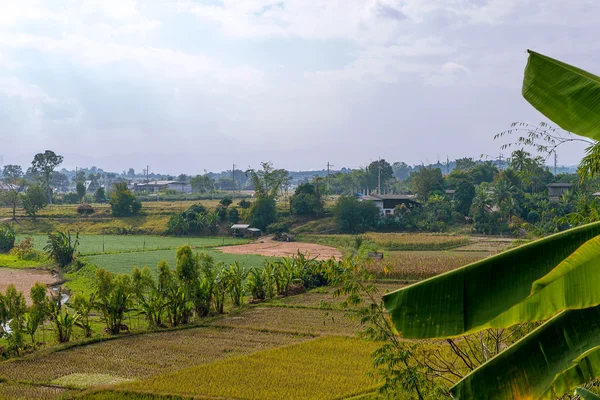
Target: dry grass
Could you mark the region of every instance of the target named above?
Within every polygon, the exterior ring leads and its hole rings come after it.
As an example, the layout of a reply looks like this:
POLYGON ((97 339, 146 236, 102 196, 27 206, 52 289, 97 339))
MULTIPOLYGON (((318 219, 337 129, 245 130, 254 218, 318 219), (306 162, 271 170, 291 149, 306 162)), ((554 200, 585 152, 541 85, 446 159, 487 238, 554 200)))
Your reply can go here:
POLYGON ((157 376, 144 381, 123 385, 128 390, 166 394, 264 400, 294 399, 314 400, 343 398, 353 396, 373 390, 376 384, 368 375, 371 363, 370 355, 375 350, 376 345, 351 338, 329 337, 295 345, 261 352, 204 366, 190 368, 169 374, 157 376))
POLYGON ((240 327, 251 329, 260 329, 287 332, 295 332, 303 334, 324 335, 353 335, 360 331, 360 326, 359 322, 347 318, 344 311, 330 311, 314 309, 278 307, 254 307, 240 313, 234 314, 230 314, 214 323, 220 326, 240 327))
POLYGON ((31 357, 0 363, 0 375, 10 380, 26 380, 42 383, 49 383, 63 377, 75 374, 108 374, 115 378, 143 378, 195 365, 208 363, 226 358, 250 353, 256 351, 298 342, 304 338, 293 335, 243 330, 216 328, 195 328, 186 330, 162 332, 128 337, 74 348, 41 356, 35 354, 31 357))
POLYGON ((441 274, 482 259, 488 256, 488 253, 472 252, 465 252, 463 253, 457 252, 423 251, 415 252, 390 252, 387 257, 382 260, 378 260, 368 264, 367 268, 379 278, 406 280, 420 280, 441 274), (388 274, 384 272, 386 268, 392 269, 388 274))

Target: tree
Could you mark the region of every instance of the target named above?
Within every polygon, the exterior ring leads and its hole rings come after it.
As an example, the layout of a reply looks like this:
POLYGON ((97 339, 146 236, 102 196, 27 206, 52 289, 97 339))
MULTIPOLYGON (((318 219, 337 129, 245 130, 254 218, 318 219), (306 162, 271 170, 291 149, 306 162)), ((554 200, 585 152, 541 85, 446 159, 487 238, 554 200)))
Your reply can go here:
POLYGON ((55 168, 62 163, 63 157, 54 153, 52 150, 47 150, 43 153, 39 153, 34 156, 34 160, 32 162, 32 171, 40 174, 47 194, 47 200, 49 204, 52 204, 52 197, 51 178, 55 168))
MULTIPOLYGON (((600 223, 592 223, 554 235, 411 286, 384 296, 385 304, 396 330, 405 338, 440 338, 460 336, 468 332, 478 332, 490 327, 500 329, 520 323, 535 323, 541 325, 515 344, 465 377, 450 389, 454 398, 514 399, 518 398, 539 399, 560 396, 596 378, 600 364, 600 293, 597 289, 600 270, 596 267, 600 259, 600 223)), ((569 131, 594 139, 600 139, 600 78, 530 50, 523 86, 523 95, 534 107, 569 131)))
POLYGON ((2 174, 3 180, 4 180, 11 183, 23 177, 23 171, 21 166, 17 165, 8 164, 3 167, 2 174))
POLYGON ((263 230, 265 230, 267 226, 277 221, 276 204, 275 199, 271 197, 261 196, 256 199, 252 204, 250 210, 249 223, 253 226, 263 230))
POLYGON ((293 213, 299 215, 320 214, 323 210, 323 202, 320 195, 316 189, 318 186, 318 181, 315 184, 309 183, 302 184, 297 187, 294 194, 291 199, 290 205, 293 213))
POLYGON ((273 198, 277 197, 278 191, 288 175, 288 171, 281 169, 274 169, 271 162, 261 162, 261 170, 250 169, 246 171, 246 175, 249 176, 252 181, 254 188, 257 197, 269 197, 273 198))
POLYGON ((62 268, 66 267, 74 261, 79 243, 79 234, 77 233, 74 238, 69 231, 63 232, 59 231, 55 233, 49 233, 47 243, 43 250, 48 254, 48 257, 57 263, 62 268))
POLYGON ((376 161, 369 164, 369 165, 366 169, 367 180, 367 184, 369 188, 378 188, 378 183, 381 182, 381 188, 387 188, 389 181, 393 179, 394 172, 392 166, 387 162, 383 159, 376 161))
POLYGON ((335 206, 334 213, 338 227, 342 232, 357 233, 366 231, 374 228, 381 215, 379 208, 372 201, 360 201, 352 196, 341 196, 338 200, 335 206))
POLYGON ((76 192, 79 198, 80 203, 83 199, 86 193, 85 183, 84 185, 84 183, 80 181, 81 182, 77 182, 76 187, 76 192))
POLYGON ((393 173, 395 178, 401 181, 409 177, 409 176, 412 171, 412 167, 408 166, 405 162, 396 162, 392 165, 393 173))
POLYGON ((142 207, 142 203, 137 200, 135 196, 128 188, 125 182, 115 183, 113 190, 110 193, 109 203, 111 207, 112 215, 118 217, 135 215, 138 214, 142 207))
POLYGON ((102 187, 100 187, 95 191, 94 196, 94 201, 97 203, 103 203, 106 199, 105 189, 102 187))
POLYGON ((64 174, 53 170, 51 180, 51 185, 52 187, 64 192, 68 190, 69 188, 69 182, 68 177, 64 174))
POLYGON ((455 160, 455 170, 464 171, 468 171, 472 169, 477 165, 475 161, 471 158, 461 158, 455 160))
POLYGON ((411 174, 412 184, 412 188, 419 198, 426 201, 430 194, 435 191, 444 191, 444 182, 442 173, 440 169, 422 166, 418 171, 411 174))
POLYGON ((214 190, 214 181, 206 174, 204 175, 198 175, 190 179, 190 183, 193 190, 200 193, 206 193, 214 190))
POLYGON ((21 197, 17 190, 10 189, 0 193, 0 204, 11 208, 12 212, 12 216, 13 220, 16 220, 16 210, 21 203, 21 197))
POLYGON ((125 313, 131 309, 132 301, 132 284, 130 276, 126 274, 115 275, 101 268, 96 271, 95 291, 96 307, 102 314, 102 320, 105 322, 107 331, 113 334, 118 334, 121 330, 128 328, 122 323, 125 313))
POLYGON ((27 188, 24 196, 22 196, 22 205, 27 215, 31 216, 35 220, 38 211, 43 208, 47 205, 46 196, 42 187, 38 185, 32 185, 27 188))
POLYGON ((456 170, 451 173, 449 177, 453 182, 455 186, 454 204, 456 211, 464 215, 468 215, 470 210, 473 199, 475 195, 475 187, 471 175, 460 170, 456 170))

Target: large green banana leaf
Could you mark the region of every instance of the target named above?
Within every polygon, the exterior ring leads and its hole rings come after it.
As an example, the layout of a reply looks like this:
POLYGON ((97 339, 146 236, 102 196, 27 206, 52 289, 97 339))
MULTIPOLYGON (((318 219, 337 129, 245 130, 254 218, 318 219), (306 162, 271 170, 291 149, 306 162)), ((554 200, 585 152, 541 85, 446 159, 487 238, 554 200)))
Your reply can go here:
MULTIPOLYGON (((384 299, 385 307, 389 311, 393 325, 402 336, 408 338, 434 338, 451 337, 483 329, 489 326, 490 322, 496 320, 496 325, 504 325, 527 321, 520 318, 522 310, 513 308, 527 299, 532 294, 534 282, 540 295, 549 296, 550 291, 539 290, 543 286, 538 281, 552 271, 584 243, 600 234, 600 223, 593 223, 550 236, 514 249, 385 295, 384 299), (511 318, 502 319, 502 315, 512 309, 511 318)), ((561 309, 559 306, 540 311, 540 315, 551 316, 561 309)), ((568 299, 571 305, 577 300, 568 299)), ((559 282, 568 281, 556 278, 559 282)))
POLYGON ((558 374, 553 380, 552 385, 541 398, 545 400, 550 400, 569 392, 579 386, 583 385, 600 376, 600 347, 594 347, 577 358, 572 366, 558 374))
POLYGON ((542 113, 562 128, 568 131, 600 141, 600 114, 598 107, 600 100, 600 77, 580 69, 529 50, 529 59, 525 72, 522 93, 526 100, 542 113))
POLYGON ((571 367, 582 354, 600 345, 600 306, 585 309, 564 311, 553 318, 496 357, 487 362, 460 381, 451 389, 454 399, 486 399, 493 400, 538 399, 546 395, 552 387, 555 377, 571 367))
POLYGON ((581 388, 580 388, 576 390, 576 394, 577 394, 584 400, 600 400, 600 397, 589 391, 585 389, 581 388))

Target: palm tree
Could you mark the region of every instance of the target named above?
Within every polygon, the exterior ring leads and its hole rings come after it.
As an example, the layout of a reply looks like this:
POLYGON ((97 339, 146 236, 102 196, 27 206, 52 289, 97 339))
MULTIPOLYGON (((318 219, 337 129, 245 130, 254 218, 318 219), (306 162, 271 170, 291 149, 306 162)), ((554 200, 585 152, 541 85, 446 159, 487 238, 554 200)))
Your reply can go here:
POLYGON ((507 216, 507 220, 510 220, 511 212, 511 208, 514 208, 513 196, 516 188, 512 185, 506 180, 499 180, 492 188, 492 198, 495 203, 498 207, 500 211, 501 217, 507 216))
POLYGON ((476 188, 475 195, 472 202, 471 211, 472 215, 481 215, 491 209, 493 203, 491 197, 489 193, 487 184, 482 184, 476 188))

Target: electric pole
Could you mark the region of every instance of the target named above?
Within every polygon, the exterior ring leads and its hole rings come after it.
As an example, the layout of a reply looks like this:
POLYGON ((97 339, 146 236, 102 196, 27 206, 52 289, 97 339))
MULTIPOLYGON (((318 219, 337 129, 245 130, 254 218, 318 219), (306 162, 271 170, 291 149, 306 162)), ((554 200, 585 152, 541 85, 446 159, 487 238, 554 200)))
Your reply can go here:
POLYGON ((330 190, 330 167, 331 167, 335 166, 333 165, 328 162, 327 165, 327 185, 328 193, 330 190))
POLYGON ((232 175, 232 190, 234 194, 235 192, 235 165, 233 162, 232 175))
POLYGON ((503 161, 502 163, 503 158, 503 154, 501 152, 498 157, 498 169, 501 170, 502 170, 502 169, 503 161))
POLYGON ((147 164, 146 171, 146 183, 149 183, 149 167, 147 164))
POLYGON ((449 158, 447 154, 447 158, 446 169, 448 175, 450 173, 449 166, 449 158))
POLYGON ((378 194, 381 194, 381 160, 379 157, 378 164, 378 188, 377 190, 378 194))
POLYGON ((556 177, 557 173, 557 162, 558 160, 556 150, 554 153, 554 174, 556 177))

